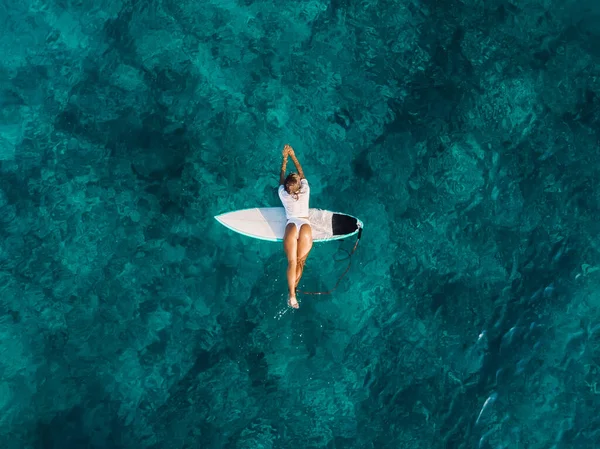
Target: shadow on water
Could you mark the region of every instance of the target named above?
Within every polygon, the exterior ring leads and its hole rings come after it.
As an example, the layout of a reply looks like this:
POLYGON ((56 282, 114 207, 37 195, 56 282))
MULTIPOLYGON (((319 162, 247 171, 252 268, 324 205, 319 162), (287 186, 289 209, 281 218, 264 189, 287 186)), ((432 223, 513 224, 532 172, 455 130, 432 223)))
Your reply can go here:
POLYGON ((120 405, 113 401, 98 403, 90 412, 89 405, 85 408, 80 405, 75 406, 70 409, 57 413, 50 421, 39 421, 36 426, 34 437, 35 441, 33 445, 34 449, 103 449, 107 448, 116 449, 129 447, 127 435, 128 431, 122 420, 116 417, 120 405))

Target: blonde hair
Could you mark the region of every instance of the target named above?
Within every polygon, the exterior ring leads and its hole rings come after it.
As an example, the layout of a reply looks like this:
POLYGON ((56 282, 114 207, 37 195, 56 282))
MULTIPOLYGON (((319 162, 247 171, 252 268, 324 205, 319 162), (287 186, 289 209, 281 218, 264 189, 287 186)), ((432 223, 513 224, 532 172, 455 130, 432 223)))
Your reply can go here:
POLYGON ((284 185, 286 192, 292 196, 296 200, 298 199, 301 187, 301 180, 300 176, 296 173, 290 173, 285 180, 284 185))

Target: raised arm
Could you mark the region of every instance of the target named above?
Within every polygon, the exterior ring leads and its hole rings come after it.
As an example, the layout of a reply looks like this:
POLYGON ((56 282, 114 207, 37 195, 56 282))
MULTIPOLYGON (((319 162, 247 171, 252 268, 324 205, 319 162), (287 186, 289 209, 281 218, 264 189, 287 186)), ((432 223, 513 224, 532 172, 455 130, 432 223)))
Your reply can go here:
POLYGON ((283 153, 283 159, 280 172, 280 177, 279 184, 282 185, 284 184, 286 175, 286 168, 288 160, 289 152, 289 150, 287 144, 284 148, 283 153))
POLYGON ((289 145, 288 153, 294 163, 299 175, 301 179, 305 179, 305 175, 304 174, 301 166, 298 160, 295 155, 293 148, 289 145))

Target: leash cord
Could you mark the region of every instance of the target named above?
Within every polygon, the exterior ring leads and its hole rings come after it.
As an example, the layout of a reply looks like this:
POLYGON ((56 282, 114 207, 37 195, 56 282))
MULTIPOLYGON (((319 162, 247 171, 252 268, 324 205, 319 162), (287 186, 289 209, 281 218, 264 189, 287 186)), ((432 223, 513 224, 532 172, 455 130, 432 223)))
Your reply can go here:
MULTIPOLYGON (((341 281, 345 276, 348 272, 351 266, 351 259, 359 244, 362 234, 362 227, 359 227, 358 236, 352 251, 348 252, 347 250, 343 249, 348 255, 349 262, 346 269, 338 279, 334 287, 327 291, 311 292, 296 290, 297 293, 308 295, 329 295, 338 288, 341 281)), ((341 261, 346 259, 340 259, 336 261, 341 261)))

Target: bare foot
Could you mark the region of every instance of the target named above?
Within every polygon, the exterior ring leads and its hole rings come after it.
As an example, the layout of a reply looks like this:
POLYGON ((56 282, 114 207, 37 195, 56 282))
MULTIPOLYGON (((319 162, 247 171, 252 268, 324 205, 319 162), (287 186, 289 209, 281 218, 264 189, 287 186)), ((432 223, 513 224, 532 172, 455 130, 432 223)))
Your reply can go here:
POLYGON ((293 308, 298 309, 299 307, 299 305, 297 301, 296 296, 288 296, 288 305, 293 308))

